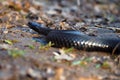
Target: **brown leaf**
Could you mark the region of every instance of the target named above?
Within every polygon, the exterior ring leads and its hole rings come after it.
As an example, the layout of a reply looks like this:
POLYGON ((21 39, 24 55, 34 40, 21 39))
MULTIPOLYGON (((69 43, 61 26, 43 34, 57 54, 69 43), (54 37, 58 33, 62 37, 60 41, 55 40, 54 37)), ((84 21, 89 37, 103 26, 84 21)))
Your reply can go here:
POLYGON ((77 80, 101 80, 97 77, 81 77, 77 80))

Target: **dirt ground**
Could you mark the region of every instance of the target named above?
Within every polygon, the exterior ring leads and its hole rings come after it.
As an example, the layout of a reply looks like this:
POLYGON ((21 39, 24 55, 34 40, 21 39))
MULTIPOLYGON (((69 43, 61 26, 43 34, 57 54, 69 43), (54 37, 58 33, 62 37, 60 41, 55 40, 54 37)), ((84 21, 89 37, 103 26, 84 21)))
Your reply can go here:
POLYGON ((66 30, 70 29, 73 30, 79 30, 91 36, 107 37, 114 38, 120 38, 120 1, 118 0, 0 0, 0 36, 0 80, 120 80, 120 56, 113 53, 97 52, 89 52, 81 50, 76 50, 72 48, 67 49, 65 48, 55 48, 50 46, 52 46, 51 42, 46 45, 41 45, 43 44, 38 41, 34 41, 36 39, 40 40, 43 36, 38 34, 32 30, 26 25, 30 21, 35 21, 40 23, 44 26, 46 26, 53 29, 66 30))

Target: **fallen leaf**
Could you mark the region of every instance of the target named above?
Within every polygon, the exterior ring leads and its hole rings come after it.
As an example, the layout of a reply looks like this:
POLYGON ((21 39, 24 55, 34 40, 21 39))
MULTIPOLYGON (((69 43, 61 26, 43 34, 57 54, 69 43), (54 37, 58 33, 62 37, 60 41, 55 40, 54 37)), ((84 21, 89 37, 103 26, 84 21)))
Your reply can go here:
POLYGON ((75 56, 73 56, 69 53, 66 54, 64 50, 60 49, 59 52, 53 52, 54 56, 54 59, 59 60, 68 60, 69 61, 74 60, 75 56))

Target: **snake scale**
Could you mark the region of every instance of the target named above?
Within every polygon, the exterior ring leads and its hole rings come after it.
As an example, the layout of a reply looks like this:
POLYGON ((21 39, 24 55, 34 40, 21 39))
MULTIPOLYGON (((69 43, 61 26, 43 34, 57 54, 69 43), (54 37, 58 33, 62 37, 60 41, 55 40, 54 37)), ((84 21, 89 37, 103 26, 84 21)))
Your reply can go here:
POLYGON ((56 47, 66 47, 68 48, 73 47, 80 50, 93 51, 99 51, 113 53, 120 54, 120 38, 116 39, 112 38, 108 38, 92 37, 86 34, 85 34, 82 32, 75 30, 57 30, 51 29, 44 27, 40 26, 42 25, 36 22, 31 22, 33 21, 29 22, 28 21, 28 26, 32 29, 40 34, 44 35, 46 36, 46 40, 49 42, 50 41, 55 44, 53 45, 56 47))

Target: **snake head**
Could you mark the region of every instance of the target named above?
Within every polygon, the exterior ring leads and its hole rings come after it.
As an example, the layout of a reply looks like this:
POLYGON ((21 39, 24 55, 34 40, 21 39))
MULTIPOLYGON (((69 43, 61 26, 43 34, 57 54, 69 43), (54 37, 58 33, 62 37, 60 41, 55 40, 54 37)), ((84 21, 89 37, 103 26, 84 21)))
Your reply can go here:
POLYGON ((28 25, 32 30, 33 28, 33 30, 38 32, 39 28, 40 30, 41 24, 34 22, 30 22, 32 21, 28 22, 27 26, 28 25))
POLYGON ((35 22, 30 21, 30 23, 29 21, 27 25, 32 29, 40 34, 47 35, 51 30, 51 29, 44 27, 42 24, 35 22))

